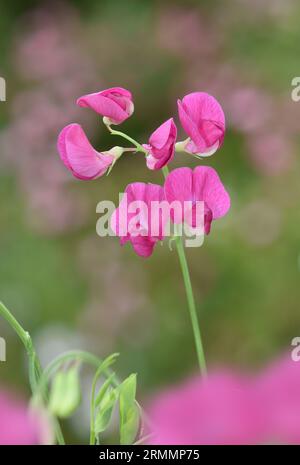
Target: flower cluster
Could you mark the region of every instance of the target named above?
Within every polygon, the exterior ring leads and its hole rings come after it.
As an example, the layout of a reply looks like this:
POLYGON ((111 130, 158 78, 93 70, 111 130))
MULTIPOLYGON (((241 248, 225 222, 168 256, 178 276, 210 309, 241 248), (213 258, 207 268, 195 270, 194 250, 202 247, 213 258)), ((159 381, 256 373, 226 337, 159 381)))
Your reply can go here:
POLYGON ((164 187, 154 184, 147 184, 139 182, 129 184, 124 191, 131 202, 143 202, 148 207, 155 202, 166 201, 169 205, 176 201, 183 205, 188 202, 190 206, 184 217, 176 217, 171 210, 168 215, 162 214, 156 226, 157 234, 151 234, 151 215, 144 215, 141 211, 133 231, 129 224, 134 214, 128 210, 128 202, 121 202, 111 218, 111 226, 116 235, 120 236, 121 245, 130 241, 135 252, 142 257, 150 256, 156 243, 164 238, 164 230, 169 218, 176 224, 187 222, 192 229, 198 227, 199 223, 196 217, 196 202, 204 202, 204 218, 202 224, 205 234, 209 234, 212 221, 225 215, 230 207, 230 199, 216 171, 212 167, 198 166, 193 170, 185 167, 176 169, 169 173, 165 168, 177 152, 185 152, 193 155, 199 159, 212 155, 223 143, 225 131, 225 118, 222 108, 215 98, 203 92, 195 92, 185 96, 182 100, 178 100, 178 111, 180 122, 189 138, 177 143, 177 127, 172 117, 160 125, 150 136, 147 144, 140 144, 122 132, 113 130, 111 126, 120 124, 132 115, 134 108, 132 93, 121 87, 114 87, 103 91, 82 96, 76 101, 79 106, 91 109, 103 117, 103 121, 112 135, 120 135, 134 144, 135 148, 125 148, 116 146, 106 151, 98 151, 93 148, 80 125, 73 123, 65 127, 60 133, 58 139, 58 151, 64 164, 76 178, 83 180, 92 180, 109 173, 118 159, 127 151, 142 152, 145 156, 147 167, 152 170, 165 169, 166 178, 164 187), (119 218, 126 217, 128 227, 124 233, 119 218), (136 231, 137 222, 140 230, 136 231))

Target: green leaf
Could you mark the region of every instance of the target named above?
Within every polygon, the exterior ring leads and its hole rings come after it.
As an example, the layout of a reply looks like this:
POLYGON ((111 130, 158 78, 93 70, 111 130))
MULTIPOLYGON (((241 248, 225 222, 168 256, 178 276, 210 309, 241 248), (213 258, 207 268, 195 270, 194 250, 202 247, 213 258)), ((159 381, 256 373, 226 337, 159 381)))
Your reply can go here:
POLYGON ((110 386, 113 378, 115 377, 115 373, 112 373, 102 385, 98 392, 98 393, 95 400, 95 406, 98 407, 102 401, 102 398, 103 400, 105 394, 110 386))
POLYGON ((101 363, 101 364, 97 371, 97 376, 99 377, 101 373, 105 372, 111 365, 115 363, 116 360, 119 355, 119 353, 114 353, 110 355, 101 363))
POLYGON ((119 388, 120 396, 119 409, 120 407, 120 445, 128 445, 132 444, 135 440, 138 433, 139 427, 139 410, 135 399, 136 395, 136 380, 137 382, 136 374, 132 374, 126 379, 124 381, 119 388))
POLYGON ((49 405, 49 409, 51 413, 60 418, 67 418, 76 410, 80 403, 81 399, 81 394, 79 376, 79 367, 77 364, 66 371, 59 370, 56 374, 53 380, 50 393, 49 405))
POLYGON ((112 414, 116 403, 118 399, 118 389, 111 389, 105 393, 103 398, 96 412, 95 423, 94 427, 96 435, 106 430, 111 419, 112 414))

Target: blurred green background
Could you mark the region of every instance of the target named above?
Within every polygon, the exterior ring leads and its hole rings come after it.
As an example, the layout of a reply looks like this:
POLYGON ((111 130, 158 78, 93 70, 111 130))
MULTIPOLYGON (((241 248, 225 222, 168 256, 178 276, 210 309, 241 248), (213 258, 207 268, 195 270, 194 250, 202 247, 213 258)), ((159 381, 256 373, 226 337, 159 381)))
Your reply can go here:
MULTIPOLYGON (((161 173, 147 170, 142 156, 128 154, 121 159, 110 176, 86 183, 74 180, 61 163, 56 150, 57 133, 66 123, 77 122, 83 125, 94 145, 103 150, 121 142, 111 140, 96 114, 75 106, 77 96, 117 85, 130 89, 134 95, 135 113, 121 128, 143 143, 155 128, 171 115, 177 117, 176 100, 193 91, 205 91, 214 95, 224 107, 227 120, 227 131, 223 147, 207 162, 216 168, 232 199, 232 207, 227 217, 215 223, 202 248, 187 249, 198 306, 206 354, 210 366, 223 364, 250 369, 289 349, 292 339, 300 332, 299 159, 300 104, 291 100, 291 79, 299 74, 300 6, 296 0, 148 1, 109 1, 83 0, 48 2, 1 2, 0 33, 0 74, 7 82, 7 102, 0 102, 0 298, 32 334, 44 364, 64 349, 85 348, 103 357, 113 351, 121 353, 117 368, 121 376, 137 371, 141 403, 161 387, 179 380, 197 370, 194 346, 183 286, 175 252, 169 252, 167 241, 147 261, 137 257, 129 245, 121 249, 116 238, 101 238, 96 235, 96 204, 103 199, 116 200, 128 183, 135 181, 162 182, 161 173)), ((0 383, 28 396, 26 361, 23 348, 8 326, 0 320, 0 335, 7 340, 7 362, 0 365, 0 383)), ((88 412, 84 408, 68 425, 71 441, 80 443, 87 436, 88 412)), ((199 162, 186 155, 177 155, 171 167, 194 166, 199 162)), ((82 380, 88 401, 89 374, 82 380)))

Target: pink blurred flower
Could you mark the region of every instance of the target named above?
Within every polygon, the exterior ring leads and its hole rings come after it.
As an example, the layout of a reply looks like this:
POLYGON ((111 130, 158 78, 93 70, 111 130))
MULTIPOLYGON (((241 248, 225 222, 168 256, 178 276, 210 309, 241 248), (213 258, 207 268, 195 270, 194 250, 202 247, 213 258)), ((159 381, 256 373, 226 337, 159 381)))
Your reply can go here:
POLYGON ((263 407, 266 411, 266 416, 268 420, 268 435, 269 439, 278 443, 300 444, 300 363, 294 361, 289 357, 285 357, 273 363, 257 380, 257 387, 263 400, 263 407))
POLYGON ((109 124, 119 124, 121 123, 131 116, 134 110, 134 106, 131 92, 121 87, 114 87, 100 92, 84 95, 77 100, 77 104, 82 107, 87 107, 92 109, 96 112, 108 119, 109 124))
POLYGON ((260 410, 258 401, 253 395, 248 379, 237 376, 227 371, 212 373, 206 381, 201 378, 194 378, 181 386, 165 391, 156 398, 150 407, 150 415, 154 429, 151 444, 177 445, 248 444, 253 444, 262 442, 264 438, 264 428, 265 422, 264 415, 260 410))
POLYGON ((28 412, 27 406, 17 399, 16 399, 9 394, 1 390, 0 395, 0 416, 1 420, 0 425, 0 445, 29 445, 38 444, 40 440, 38 432, 38 424, 35 418, 28 412))
POLYGON ((200 92, 195 92, 185 96, 182 101, 178 100, 178 110, 181 123, 185 131, 191 139, 186 146, 186 150, 194 154, 205 155, 210 155, 216 151, 221 146, 223 142, 225 130, 225 117, 222 108, 215 98, 206 93, 200 92))
POLYGON ((60 132, 57 145, 60 156, 63 162, 76 178, 84 180, 90 180, 95 179, 103 175, 111 165, 115 159, 111 151, 101 153, 96 151, 91 145, 80 125, 75 123, 67 126, 60 132))
POLYGON ((111 218, 111 226, 115 234, 119 236, 121 245, 129 241, 131 242, 134 250, 140 257, 149 257, 153 252, 153 248, 158 241, 163 239, 164 233, 164 229, 167 219, 166 215, 162 214, 159 219, 159 224, 155 225, 156 234, 153 234, 153 225, 151 221, 151 208, 152 202, 159 202, 164 200, 164 191, 162 187, 156 184, 136 182, 128 185, 125 190, 125 194, 122 199, 119 206, 114 212, 111 218))
POLYGON ((256 377, 237 376, 227 371, 218 371, 211 374, 205 379, 197 377, 178 387, 167 390, 156 397, 150 405, 150 414, 153 424, 153 437, 150 444, 178 445, 223 444, 266 444, 270 443, 289 444, 300 444, 300 401, 299 397, 300 383, 300 363, 292 361, 290 357, 286 357, 267 368, 263 373, 256 377))
POLYGON ((196 217, 196 201, 204 201, 204 230, 205 234, 209 234, 212 221, 225 215, 228 211, 230 207, 230 198, 221 181, 217 173, 213 168, 204 166, 198 166, 193 170, 186 167, 175 169, 168 175, 164 186, 165 196, 168 202, 179 201, 182 205, 182 216, 178 219, 171 210, 172 219, 176 223, 180 223, 185 219, 191 227, 196 227, 200 226, 196 217), (187 209, 186 202, 191 202, 191 206, 190 210, 187 209))
POLYGON ((252 133, 260 129, 270 122, 273 110, 271 97, 267 94, 259 89, 248 87, 241 87, 233 91, 228 100, 227 113, 230 117, 230 121, 234 127, 246 133, 252 133))
POLYGON ((153 170, 160 169, 171 161, 174 155, 175 149, 175 145, 177 134, 177 129, 172 117, 156 129, 152 134, 149 139, 149 144, 145 144, 144 146, 149 152, 146 161, 148 168, 153 170))
POLYGON ((275 133, 268 131, 258 134, 250 139, 248 142, 249 148, 249 153, 252 163, 257 170, 263 174, 270 176, 275 176, 280 174, 289 170, 294 160, 294 152, 292 144, 288 137, 284 134, 277 131, 275 133))

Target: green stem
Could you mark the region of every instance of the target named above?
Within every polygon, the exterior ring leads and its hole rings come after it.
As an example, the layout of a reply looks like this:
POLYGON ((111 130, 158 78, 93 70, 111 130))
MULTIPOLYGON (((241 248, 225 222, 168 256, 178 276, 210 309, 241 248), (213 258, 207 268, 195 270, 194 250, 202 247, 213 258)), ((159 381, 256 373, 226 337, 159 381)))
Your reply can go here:
POLYGON ((178 254, 185 286, 188 304, 193 330, 196 348, 198 360, 201 372, 205 375, 207 374, 207 371, 205 358, 200 329, 193 292, 190 276, 188 265, 183 244, 181 237, 176 237, 176 247, 178 254))
MULTIPOLYGON (((50 363, 45 369, 44 372, 43 377, 40 382, 40 389, 43 387, 42 384, 47 382, 54 372, 64 363, 72 360, 77 360, 88 364, 97 368, 103 363, 103 360, 96 356, 86 351, 80 350, 73 350, 64 353, 60 355, 52 361, 50 363)), ((112 379, 112 386, 117 387, 120 383, 116 375, 112 379)), ((111 377, 111 373, 109 369, 103 371, 107 377, 111 377)))
POLYGON ((109 130, 112 135, 117 135, 124 138, 125 139, 133 144, 137 149, 137 151, 142 152, 146 155, 148 153, 147 151, 142 145, 132 138, 124 133, 123 132, 111 129, 111 127, 107 125, 108 130, 109 130))
MULTIPOLYGON (((14 330, 19 337, 23 344, 27 352, 29 360, 29 379, 32 392, 33 396, 35 394, 37 386, 42 375, 42 370, 41 365, 34 348, 32 340, 29 333, 23 329, 23 328, 7 308, 1 301, 0 304, 0 314, 8 323, 14 330)), ((61 429, 59 424, 55 421, 55 427, 57 440, 59 444, 63 445, 65 443, 61 429)))
MULTIPOLYGON (((206 376, 207 374, 207 370, 206 363, 203 346, 200 329, 195 302, 191 281, 189 269, 181 236, 177 236, 175 242, 180 264, 184 282, 190 315, 193 331, 197 355, 199 365, 201 373, 206 376)), ((165 179, 169 173, 167 166, 162 168, 165 179)))

